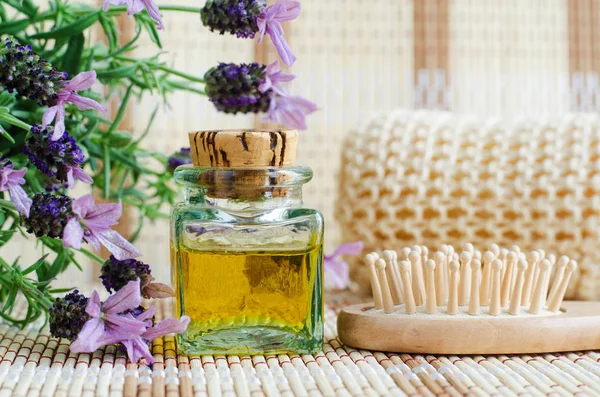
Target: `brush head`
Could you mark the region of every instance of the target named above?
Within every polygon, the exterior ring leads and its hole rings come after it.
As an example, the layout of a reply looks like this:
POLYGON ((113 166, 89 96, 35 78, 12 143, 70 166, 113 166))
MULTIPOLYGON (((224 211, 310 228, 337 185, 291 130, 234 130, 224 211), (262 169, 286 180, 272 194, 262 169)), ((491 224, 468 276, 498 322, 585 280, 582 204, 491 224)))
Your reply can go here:
POLYGON ((479 251, 465 243, 465 249, 459 255, 451 245, 441 245, 437 252, 418 245, 403 248, 399 251, 407 255, 399 262, 400 277, 395 276, 397 255, 395 250, 383 250, 380 257, 376 252, 365 255, 365 263, 372 267, 371 282, 375 291, 383 291, 383 301, 389 303, 385 313, 404 313, 409 315, 419 311, 422 307, 424 314, 432 315, 445 310, 448 315, 454 315, 468 313, 472 315, 519 316, 523 313, 530 315, 551 315, 557 305, 549 302, 562 301, 565 293, 561 286, 566 285, 577 264, 564 255, 559 257, 556 267, 565 267, 560 272, 554 271, 554 277, 549 277, 553 265, 552 260, 555 255, 538 250, 529 251, 526 255, 519 247, 512 246, 510 250, 492 244, 489 250, 483 254, 483 261, 476 256, 479 251), (404 308, 391 309, 392 301, 404 308), (407 302, 408 297, 414 298, 409 307, 401 301, 407 302), (550 290, 552 299, 547 297, 550 290))

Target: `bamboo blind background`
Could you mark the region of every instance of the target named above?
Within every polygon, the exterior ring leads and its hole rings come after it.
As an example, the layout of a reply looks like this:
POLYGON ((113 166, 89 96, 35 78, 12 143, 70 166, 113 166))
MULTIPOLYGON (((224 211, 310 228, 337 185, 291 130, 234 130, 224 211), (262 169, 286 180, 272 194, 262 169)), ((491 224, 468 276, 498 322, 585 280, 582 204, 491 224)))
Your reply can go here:
MULTIPOLYGON (((509 118, 575 111, 596 111, 600 109, 600 0, 350 0, 342 2, 302 0, 303 10, 299 19, 286 25, 286 37, 299 59, 291 70, 299 77, 290 87, 294 94, 306 96, 318 104, 322 110, 308 117, 309 130, 302 132, 297 163, 314 168, 316 178, 304 189, 306 205, 320 209, 327 219, 327 251, 340 242, 333 209, 342 140, 371 112, 405 108, 444 109, 460 113, 474 113, 480 117, 497 116, 509 118)), ((202 26, 198 16, 178 13, 164 13, 166 30, 161 33, 165 49, 164 59, 185 72, 200 75, 219 61, 246 62, 256 60, 266 63, 275 58, 267 37, 265 46, 256 46, 254 41, 211 33, 202 26)), ((179 92, 170 98, 168 107, 163 105, 145 145, 168 153, 187 145, 188 130, 264 126, 262 119, 252 115, 228 116, 217 113, 206 98, 179 92)), ((146 227, 136 244, 161 280, 168 281, 168 222, 161 221, 146 227)), ((141 133, 151 112, 160 101, 159 97, 148 97, 130 108, 129 121, 135 134, 141 133)), ((10 257, 22 254, 24 262, 34 260, 35 256, 15 244, 0 248, 0 254, 10 257)), ((153 44, 147 43, 136 49, 135 56, 149 56, 157 53, 153 44)), ((202 3, 197 0, 179 0, 173 3, 196 6, 202 3)), ((78 278, 91 278, 93 273, 87 268, 78 278)), ((66 284, 79 283, 71 275, 66 284)))

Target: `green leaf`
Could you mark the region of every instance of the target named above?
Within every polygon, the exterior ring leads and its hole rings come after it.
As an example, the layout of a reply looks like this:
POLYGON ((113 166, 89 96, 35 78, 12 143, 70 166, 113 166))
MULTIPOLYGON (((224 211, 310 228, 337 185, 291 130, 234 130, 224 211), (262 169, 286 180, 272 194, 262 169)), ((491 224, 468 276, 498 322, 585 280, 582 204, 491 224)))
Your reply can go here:
POLYGON ((119 108, 116 116, 113 122, 109 128, 108 132, 109 136, 113 131, 115 131, 118 126, 122 120, 125 114, 126 110, 131 94, 133 87, 132 83, 127 89, 124 96, 121 100, 121 104, 119 108))
POLYGON ((2 34, 15 34, 24 30, 29 26, 29 20, 27 19, 22 19, 24 20, 11 21, 0 23, 0 32, 2 32, 2 34))
POLYGON ((0 135, 1 135, 6 139, 13 144, 15 143, 15 141, 13 137, 5 131, 3 127, 0 124, 0 135))
POLYGON ((66 38, 72 36, 77 35, 81 33, 98 21, 98 18, 100 14, 100 11, 96 11, 82 18, 78 19, 74 22, 58 29, 31 35, 30 38, 35 39, 55 39, 66 38))
POLYGON ((83 33, 78 34, 70 37, 67 50, 62 59, 62 70, 66 72, 71 76, 77 75, 81 69, 83 48, 85 41, 83 33))
POLYGON ((99 19, 101 25, 104 32, 107 37, 108 42, 109 46, 111 52, 115 51, 119 46, 117 29, 116 26, 116 22, 114 18, 109 16, 105 14, 100 14, 99 19))
POLYGON ((123 67, 104 69, 106 70, 97 70, 97 75, 98 79, 102 80, 102 81, 110 79, 115 79, 127 77, 135 76, 138 66, 134 64, 135 65, 121 66, 123 67))
POLYGON ((162 49, 162 45, 161 41, 160 36, 156 27, 156 22, 153 20, 144 16, 142 16, 142 23, 148 32, 151 39, 158 47, 162 49))
POLYGON ((43 265, 48 254, 46 254, 39 259, 33 264, 24 270, 22 272, 23 275, 25 275, 37 270, 39 267, 43 265))
POLYGON ((104 199, 108 199, 110 196, 110 181, 111 177, 110 156, 109 145, 103 145, 103 156, 104 178, 104 199))
POLYGON ((110 146, 114 148, 123 148, 128 146, 132 141, 132 136, 131 132, 127 131, 120 130, 116 130, 109 134, 107 139, 110 146))

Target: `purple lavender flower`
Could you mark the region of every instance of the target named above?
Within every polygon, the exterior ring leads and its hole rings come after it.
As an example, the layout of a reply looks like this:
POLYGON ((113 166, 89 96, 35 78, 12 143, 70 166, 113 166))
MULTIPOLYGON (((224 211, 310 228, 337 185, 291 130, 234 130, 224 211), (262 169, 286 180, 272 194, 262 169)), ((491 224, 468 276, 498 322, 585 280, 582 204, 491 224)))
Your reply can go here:
POLYGON ((80 73, 71 80, 66 82, 63 88, 56 93, 57 97, 56 103, 46 110, 42 118, 42 127, 44 128, 50 124, 53 120, 56 120, 54 130, 51 139, 55 141, 61 138, 65 131, 65 111, 64 104, 68 102, 73 104, 81 110, 85 110, 94 109, 106 113, 107 109, 102 106, 93 99, 81 96, 75 93, 75 91, 86 90, 92 87, 96 79, 96 71, 88 71, 80 73))
POLYGON ((79 323, 74 324, 73 333, 78 334, 77 338, 70 346, 70 350, 75 353, 86 352, 90 353, 105 345, 119 343, 125 347, 130 360, 135 363, 145 356, 148 364, 152 364, 154 360, 148 348, 150 343, 156 338, 171 333, 180 333, 185 331, 190 321, 189 317, 183 315, 180 319, 168 318, 155 324, 153 319, 157 309, 153 306, 148 309, 141 308, 140 280, 136 279, 127 283, 125 286, 102 303, 97 292, 95 290, 89 299, 85 308, 85 315, 87 319, 82 327, 79 323))
POLYGON ((27 140, 23 148, 23 152, 28 155, 30 162, 35 165, 38 169, 50 177, 53 184, 67 183, 67 187, 73 188, 77 179, 89 184, 93 182, 92 178, 82 170, 80 164, 84 163, 84 155, 74 139, 66 132, 56 141, 51 140, 52 133, 52 126, 44 129, 37 125, 33 125, 31 129, 32 133, 27 140))
POLYGON ((204 25, 210 28, 211 31, 217 31, 221 34, 228 32, 235 35, 239 38, 254 38, 259 29, 257 21, 262 14, 266 4, 266 0, 208 0, 201 10, 201 18, 204 25))
POLYGON ((10 93, 15 91, 20 95, 36 101, 41 106, 55 106, 59 100, 57 92, 61 90, 66 84, 67 74, 59 71, 49 63, 33 51, 31 45, 22 45, 15 39, 11 35, 0 42, 0 85, 4 86, 10 93))
POLYGON ((284 32, 281 23, 289 21, 298 17, 301 11, 301 4, 299 1, 285 0, 281 0, 268 7, 257 21, 259 29, 259 38, 258 43, 261 42, 265 34, 269 35, 279 55, 284 63, 289 66, 293 65, 296 59, 289 46, 284 38, 284 32))
POLYGON ((298 17, 301 11, 301 5, 300 1, 280 0, 266 8, 266 0, 208 0, 201 11, 202 23, 213 31, 217 31, 221 34, 228 32, 242 38, 254 38, 257 32, 259 36, 258 43, 260 43, 266 34, 269 35, 279 55, 284 63, 289 66, 295 62, 296 58, 284 38, 284 33, 281 23, 289 21, 298 17))
POLYGON ((260 92, 259 87, 265 80, 265 75, 266 67, 257 63, 246 64, 220 63, 217 67, 211 68, 205 75, 205 90, 208 96, 218 110, 227 113, 252 113, 265 112, 269 109, 270 98, 272 94, 270 91, 260 92))
POLYGON ((164 29, 164 25, 158 7, 153 0, 103 0, 103 9, 105 12, 108 11, 110 5, 116 5, 127 4, 127 15, 131 16, 139 12, 145 8, 152 19, 157 22, 157 29, 160 30, 164 29))
POLYGON ((7 159, 0 159, 0 191, 9 191, 10 198, 18 212, 25 216, 29 217, 32 201, 20 185, 24 184, 26 182, 24 178, 27 169, 15 170, 11 161, 7 159))
POLYGON ((98 293, 94 290, 88 301, 85 311, 89 318, 79 332, 77 338, 70 346, 70 350, 75 353, 86 352, 92 352, 105 345, 119 343, 124 340, 132 339, 140 336, 148 329, 145 322, 137 319, 130 313, 124 313, 139 306, 141 302, 139 279, 129 283, 119 291, 109 297, 105 302, 101 303, 98 293))
POLYGON ((153 283, 154 278, 152 277, 150 267, 146 264, 140 261, 134 259, 118 260, 112 255, 104 263, 101 269, 101 276, 102 282, 108 292, 118 291, 122 288, 129 282, 138 279, 140 280, 141 293, 143 297, 148 299, 153 298, 164 298, 173 296, 173 292, 171 288, 164 284, 160 283, 153 283))
POLYGON ((183 316, 179 319, 173 318, 167 318, 154 325, 153 317, 156 311, 156 307, 152 306, 149 309, 136 317, 137 320, 145 321, 148 328, 140 336, 121 341, 121 344, 126 348, 128 356, 132 362, 136 362, 145 357, 148 365, 154 363, 154 359, 149 349, 149 343, 159 337, 172 333, 181 333, 185 331, 189 325, 190 319, 188 316, 183 316))
POLYGON ((334 283, 337 288, 345 288, 349 283, 349 265, 339 256, 344 255, 358 255, 362 252, 364 245, 362 241, 359 241, 351 243, 347 243, 340 245, 330 256, 324 255, 324 270, 331 276, 334 283))
POLYGON ((73 341, 90 317, 85 310, 88 303, 88 298, 81 294, 77 289, 62 298, 57 298, 49 310, 49 323, 51 335, 58 338, 66 338, 73 341))
POLYGON ((116 225, 121 214, 121 203, 115 204, 103 204, 95 205, 93 195, 85 195, 75 201, 66 196, 54 195, 47 193, 38 193, 34 196, 29 217, 22 217, 22 222, 27 228, 27 232, 33 233, 38 237, 47 236, 53 238, 62 238, 64 247, 81 248, 82 241, 89 243, 96 249, 100 249, 100 244, 104 245, 117 259, 122 260, 133 258, 141 255, 137 249, 116 231, 112 230, 111 226, 116 225))
POLYGON ((177 167, 187 164, 191 164, 192 160, 189 146, 186 148, 182 148, 177 152, 170 156, 168 160, 168 166, 169 170, 172 174, 177 167))
POLYGON ((267 119, 275 121, 292 128, 301 129, 306 129, 305 116, 317 110, 317 106, 308 100, 295 96, 290 96, 281 84, 293 80, 296 76, 279 71, 279 62, 275 61, 267 67, 256 63, 248 64, 226 64, 222 63, 218 66, 209 70, 205 75, 206 86, 205 91, 218 110, 227 113, 249 113, 268 112, 267 119))

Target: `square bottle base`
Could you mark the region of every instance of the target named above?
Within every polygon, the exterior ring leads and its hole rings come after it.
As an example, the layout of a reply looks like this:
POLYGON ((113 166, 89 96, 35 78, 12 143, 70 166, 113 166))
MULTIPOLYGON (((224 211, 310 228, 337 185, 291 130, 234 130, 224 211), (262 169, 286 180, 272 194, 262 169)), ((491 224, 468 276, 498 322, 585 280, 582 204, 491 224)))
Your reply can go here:
POLYGON ((312 354, 322 350, 323 340, 322 336, 310 338, 297 331, 287 331, 281 328, 255 326, 253 327, 240 327, 217 330, 190 337, 189 332, 177 336, 178 349, 185 354, 193 355, 227 354, 240 355, 271 354, 283 354, 287 353, 302 354, 312 354))

